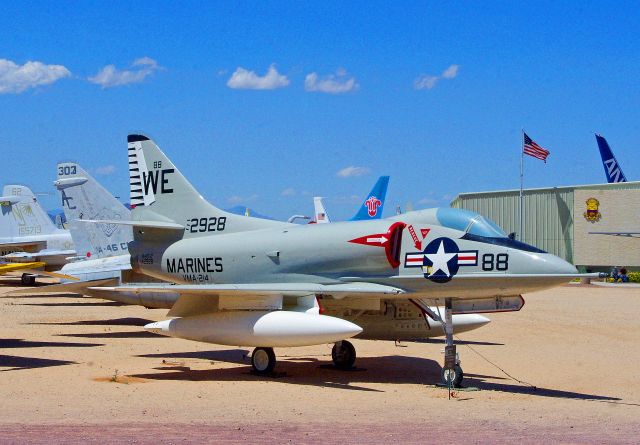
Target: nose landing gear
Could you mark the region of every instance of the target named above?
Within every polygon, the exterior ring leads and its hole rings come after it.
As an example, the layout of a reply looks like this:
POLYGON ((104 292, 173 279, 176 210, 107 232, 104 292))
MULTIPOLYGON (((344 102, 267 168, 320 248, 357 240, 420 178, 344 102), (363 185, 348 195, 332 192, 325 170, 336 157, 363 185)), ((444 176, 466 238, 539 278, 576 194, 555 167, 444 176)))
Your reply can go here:
POLYGON ((441 383, 449 387, 460 387, 464 374, 460 365, 460 361, 456 349, 453 338, 452 305, 452 298, 445 298, 445 313, 444 320, 440 317, 439 317, 445 333, 446 340, 444 365, 441 372, 441 383))

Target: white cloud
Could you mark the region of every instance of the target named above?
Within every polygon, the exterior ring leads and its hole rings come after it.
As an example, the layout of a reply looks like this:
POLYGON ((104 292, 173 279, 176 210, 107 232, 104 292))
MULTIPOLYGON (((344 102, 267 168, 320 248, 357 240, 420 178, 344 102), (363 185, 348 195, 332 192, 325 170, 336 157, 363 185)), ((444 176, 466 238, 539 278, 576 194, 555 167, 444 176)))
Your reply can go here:
POLYGON ((255 200, 260 196, 256 194, 251 195, 245 197, 237 195, 234 195, 226 199, 231 204, 235 205, 240 204, 245 204, 255 200))
POLYGON ((295 189, 290 187, 285 189, 281 192, 281 196, 295 196, 297 193, 295 189))
POLYGON ((441 76, 426 75, 422 75, 414 80, 414 89, 419 90, 426 89, 430 89, 434 88, 440 79, 452 79, 456 77, 460 66, 456 64, 452 64, 442 72, 441 76))
POLYGON ((439 79, 439 76, 433 76, 423 75, 414 80, 414 88, 418 90, 423 89, 432 89, 436 84, 439 79))
POLYGON ((366 167, 349 166, 349 167, 344 168, 337 172, 337 176, 345 178, 350 177, 355 177, 364 175, 369 173, 370 169, 366 167))
POLYGON ((312 72, 305 77, 305 90, 311 92, 320 92, 332 94, 340 94, 352 91, 358 88, 359 86, 354 77, 347 78, 347 71, 341 68, 336 71, 336 74, 330 74, 321 78, 320 78, 316 72, 312 72))
POLYGON ((257 75, 254 71, 249 71, 239 66, 227 82, 227 87, 235 89, 245 89, 268 90, 280 88, 288 86, 290 82, 286 76, 279 73, 275 67, 275 64, 271 64, 268 69, 267 73, 262 77, 257 75))
POLYGON ((452 64, 442 73, 442 78, 448 79, 452 79, 456 77, 458 72, 459 66, 460 65, 452 64))
POLYGON ((96 170, 96 174, 101 175, 110 175, 114 173, 116 169, 114 165, 106 165, 104 166, 98 167, 96 170))
POLYGON ((121 70, 117 70, 114 65, 108 65, 104 67, 94 76, 87 79, 91 82, 100 85, 104 88, 108 88, 136 83, 142 82, 145 78, 159 70, 161 68, 154 59, 147 57, 142 57, 134 61, 129 69, 121 70))
POLYGON ((428 197, 426 197, 421 199, 417 202, 417 203, 421 205, 433 205, 438 203, 439 201, 436 199, 428 197))
POLYGON ((71 72, 65 67, 61 65, 47 65, 37 61, 29 61, 22 65, 18 65, 10 60, 4 59, 0 59, 0 94, 19 94, 30 88, 34 88, 38 86, 51 84, 62 78, 70 76, 71 72))

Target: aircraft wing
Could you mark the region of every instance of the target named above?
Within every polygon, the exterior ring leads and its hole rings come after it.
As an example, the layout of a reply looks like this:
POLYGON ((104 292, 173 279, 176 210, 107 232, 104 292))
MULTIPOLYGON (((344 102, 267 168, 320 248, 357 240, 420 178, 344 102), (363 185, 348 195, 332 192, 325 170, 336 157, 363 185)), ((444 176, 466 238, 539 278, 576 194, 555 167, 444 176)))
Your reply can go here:
MULTIPOLYGON (((18 271, 24 271, 25 269, 29 270, 33 269, 37 269, 45 266, 47 264, 43 262, 28 262, 26 263, 12 263, 0 264, 0 274, 4 274, 9 272, 18 271)), ((42 271, 36 271, 39 273, 42 271)))
POLYGON ((178 294, 178 298, 167 315, 171 317, 182 317, 210 312, 215 310, 215 297, 226 297, 242 299, 243 304, 248 305, 255 303, 258 308, 274 297, 302 297, 314 295, 330 296, 337 299, 353 296, 372 296, 397 295, 405 292, 401 289, 373 283, 356 283, 328 285, 309 283, 272 283, 238 284, 184 285, 155 283, 89 288, 91 290, 100 290, 104 295, 110 292, 139 293, 169 293, 178 294))
POLYGON ((3 258, 12 261, 29 260, 34 261, 39 260, 46 261, 47 258, 53 257, 68 256, 72 256, 76 255, 76 250, 42 250, 38 252, 14 252, 6 255, 1 258, 3 258))
POLYGON ((71 280, 78 280, 78 278, 76 277, 56 272, 41 270, 39 269, 46 266, 46 262, 35 261, 37 262, 20 262, 0 264, 0 275, 13 272, 27 273, 33 275, 53 277, 55 278, 71 280))
POLYGON ((181 295, 196 295, 242 297, 252 296, 257 297, 264 297, 276 295, 298 297, 313 294, 319 294, 325 296, 331 296, 338 299, 350 296, 383 295, 395 295, 405 293, 403 289, 373 283, 356 282, 341 284, 327 285, 312 283, 271 283, 237 284, 183 285, 166 283, 143 283, 129 284, 113 287, 100 287, 100 289, 112 292, 125 292, 130 293, 134 292, 177 293, 181 295))

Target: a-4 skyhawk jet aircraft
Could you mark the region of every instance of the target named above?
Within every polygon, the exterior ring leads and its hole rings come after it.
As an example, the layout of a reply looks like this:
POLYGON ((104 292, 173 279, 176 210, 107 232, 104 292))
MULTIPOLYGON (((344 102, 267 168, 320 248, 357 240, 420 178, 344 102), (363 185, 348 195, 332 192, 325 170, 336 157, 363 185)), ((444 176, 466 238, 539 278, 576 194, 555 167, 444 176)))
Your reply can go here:
POLYGON ((22 273, 22 284, 35 284, 35 277, 40 274, 58 277, 63 276, 50 271, 59 269, 71 257, 75 255, 73 241, 68 231, 56 227, 44 210, 31 190, 23 185, 6 185, 0 198, 0 256, 9 263, 0 264, 0 274, 17 271, 22 273))
POLYGON ((359 334, 363 338, 377 338, 386 319, 407 327, 408 334, 424 328, 426 319, 415 319, 411 311, 428 312, 430 307, 445 306, 444 314, 429 314, 443 323, 446 337, 444 380, 457 385, 463 377, 453 342, 452 314, 519 310, 524 302, 519 294, 558 286, 578 275, 574 266, 553 255, 511 239, 493 223, 472 212, 447 208, 417 211, 379 220, 325 224, 299 225, 232 215, 206 202, 151 139, 140 135, 128 136, 132 214, 133 222, 111 221, 133 225, 135 239, 129 246, 133 270, 176 284, 153 283, 112 287, 104 292, 168 293, 178 298, 165 320, 144 326, 149 331, 175 337, 225 345, 255 347, 251 361, 256 372, 271 372, 276 362, 273 348, 335 343, 332 356, 337 367, 351 367, 355 361, 355 349, 346 339, 359 334))

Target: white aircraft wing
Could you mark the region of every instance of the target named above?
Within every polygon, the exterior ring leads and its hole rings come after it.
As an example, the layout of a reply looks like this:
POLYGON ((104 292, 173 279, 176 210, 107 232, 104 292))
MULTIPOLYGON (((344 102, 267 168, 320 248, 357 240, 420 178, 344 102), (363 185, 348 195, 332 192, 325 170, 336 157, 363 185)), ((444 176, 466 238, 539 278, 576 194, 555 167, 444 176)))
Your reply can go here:
POLYGON ((264 297, 276 295, 297 297, 312 294, 320 294, 326 296, 332 296, 336 298, 343 298, 348 296, 385 295, 396 295, 404 293, 403 289, 373 283, 355 282, 351 283, 328 285, 309 283, 271 283, 237 284, 185 285, 165 283, 143 283, 129 284, 113 287, 100 287, 100 290, 106 290, 112 292, 135 292, 178 293, 182 295, 195 295, 244 297, 249 296, 264 297))

